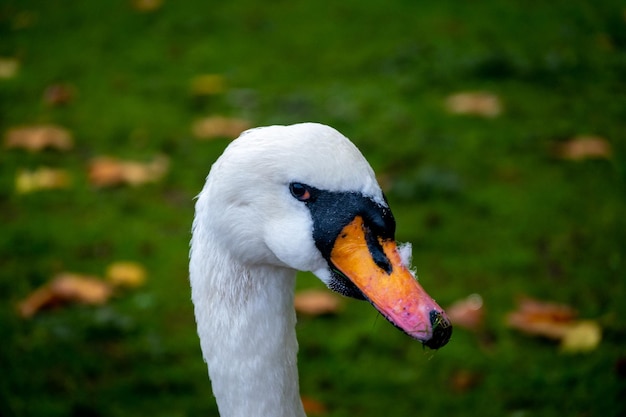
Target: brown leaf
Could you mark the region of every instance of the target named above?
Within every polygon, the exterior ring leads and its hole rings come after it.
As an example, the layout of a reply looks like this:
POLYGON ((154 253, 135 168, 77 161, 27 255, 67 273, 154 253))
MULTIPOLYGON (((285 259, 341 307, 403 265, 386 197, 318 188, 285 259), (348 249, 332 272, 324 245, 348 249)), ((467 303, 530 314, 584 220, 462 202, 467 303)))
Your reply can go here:
POLYGON ((0 79, 9 79, 15 77, 19 71, 20 63, 17 59, 13 58, 6 58, 0 57, 0 79))
POLYGON ((141 12, 151 12, 159 9, 163 5, 163 0, 132 0, 131 3, 134 9, 141 12))
POLYGON ((90 162, 89 169, 89 181, 94 185, 98 187, 107 187, 125 184, 136 186, 147 183, 159 181, 167 172, 169 168, 169 160, 166 156, 158 155, 151 162, 145 163, 134 161, 122 160, 117 158, 104 156, 95 158, 90 162))
POLYGON ((303 290, 295 294, 294 304, 296 311, 303 314, 314 316, 337 313, 341 307, 341 301, 338 297, 326 290, 303 290))
POLYGON ((106 283, 100 280, 95 277, 70 273, 63 273, 58 275, 49 283, 35 290, 25 299, 19 304, 18 308, 22 317, 27 318, 31 317, 41 310, 50 307, 61 304, 72 303, 70 302, 94 305, 104 304, 110 297, 112 293, 111 287, 106 283))
POLYGON ((612 155, 612 150, 611 146, 607 140, 598 136, 577 136, 557 146, 555 152, 557 156, 563 159, 575 161, 579 161, 587 159, 610 159, 612 155))
POLYGON ((135 262, 115 262, 108 266, 106 273, 106 277, 109 282, 116 287, 129 287, 133 288, 141 286, 146 282, 146 269, 141 265, 135 262))
POLYGON ((16 177, 15 182, 16 191, 20 194, 24 194, 41 190, 59 189, 68 188, 71 184, 71 175, 65 170, 42 167, 33 171, 23 170, 19 171, 16 177))
POLYGON ((305 413, 308 415, 326 415, 328 411, 327 410, 326 406, 322 403, 310 397, 302 396, 301 395, 301 399, 305 413))
POLYGON ((465 393, 469 391, 479 385, 482 379, 482 375, 465 369, 462 369, 457 371, 452 374, 450 379, 450 383, 452 390, 458 393, 465 393))
POLYGON ((471 330, 477 330, 482 324, 484 317, 483 302, 482 297, 478 294, 472 294, 467 297, 454 303, 449 307, 445 309, 447 316, 455 326, 464 327, 471 330))
POLYGON ((566 352, 583 352, 595 349, 601 340, 601 330, 597 322, 588 320, 580 321, 576 319, 577 314, 575 310, 566 305, 540 301, 524 297, 519 303, 518 309, 508 315, 507 320, 509 326, 530 335, 544 337, 560 341, 562 350, 566 352))
POLYGON ((455 114, 471 115, 491 118, 499 116, 502 112, 503 107, 500 98, 493 93, 478 91, 469 91, 456 93, 448 96, 445 102, 445 106, 448 112, 455 114))
POLYGON ((71 133, 67 130, 61 127, 54 125, 36 125, 34 126, 26 126, 9 129, 5 135, 5 147, 10 148, 22 148, 34 152, 38 152, 46 148, 50 148, 65 151, 70 150, 73 146, 73 141, 71 133))
POLYGON ((57 84, 53 84, 47 87, 43 95, 43 100, 45 104, 52 106, 60 106, 65 105, 71 103, 74 99, 76 95, 76 90, 74 86, 67 84, 59 83, 57 84))
POLYGON ((193 124, 192 129, 193 134, 197 139, 229 138, 233 139, 237 137, 244 131, 250 128, 251 124, 247 121, 242 119, 222 117, 223 116, 213 116, 198 120, 193 124))

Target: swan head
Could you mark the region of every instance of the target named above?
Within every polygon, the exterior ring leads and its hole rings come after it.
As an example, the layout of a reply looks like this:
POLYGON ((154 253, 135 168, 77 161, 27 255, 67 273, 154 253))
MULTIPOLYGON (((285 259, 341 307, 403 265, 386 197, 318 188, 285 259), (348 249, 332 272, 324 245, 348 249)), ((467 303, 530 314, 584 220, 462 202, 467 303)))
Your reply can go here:
POLYGON ((410 271, 395 243, 395 220, 370 166, 357 148, 345 136, 327 126, 311 122, 288 126, 268 126, 247 131, 229 145, 213 166, 197 202, 193 236, 210 233, 213 243, 228 253, 228 258, 250 267, 268 266, 312 272, 331 289, 349 297, 367 300, 394 325, 426 346, 437 349, 448 342, 452 329, 446 314, 424 290, 410 271))

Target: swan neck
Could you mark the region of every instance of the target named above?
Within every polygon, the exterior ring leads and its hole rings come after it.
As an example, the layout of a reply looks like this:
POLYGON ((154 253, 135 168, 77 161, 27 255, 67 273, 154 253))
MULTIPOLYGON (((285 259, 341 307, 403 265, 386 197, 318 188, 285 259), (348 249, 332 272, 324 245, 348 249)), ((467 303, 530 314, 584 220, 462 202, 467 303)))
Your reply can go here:
POLYGON ((193 248, 190 273, 197 325, 204 357, 207 362, 213 390, 222 417, 240 417, 269 416, 284 417, 305 416, 299 394, 297 359, 298 348, 295 330, 296 318, 293 306, 295 278, 295 270, 270 266, 245 266, 237 263, 224 254, 199 253, 193 248))

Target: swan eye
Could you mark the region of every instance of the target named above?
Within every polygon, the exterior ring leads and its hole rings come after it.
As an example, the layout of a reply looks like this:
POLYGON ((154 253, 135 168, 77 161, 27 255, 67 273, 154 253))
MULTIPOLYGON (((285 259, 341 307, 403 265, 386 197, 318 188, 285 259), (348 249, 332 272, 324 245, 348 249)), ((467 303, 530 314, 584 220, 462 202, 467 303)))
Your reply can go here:
POLYGON ((300 201, 307 202, 311 197, 311 193, 309 189, 306 185, 299 183, 291 183, 289 186, 290 191, 293 196, 300 201))

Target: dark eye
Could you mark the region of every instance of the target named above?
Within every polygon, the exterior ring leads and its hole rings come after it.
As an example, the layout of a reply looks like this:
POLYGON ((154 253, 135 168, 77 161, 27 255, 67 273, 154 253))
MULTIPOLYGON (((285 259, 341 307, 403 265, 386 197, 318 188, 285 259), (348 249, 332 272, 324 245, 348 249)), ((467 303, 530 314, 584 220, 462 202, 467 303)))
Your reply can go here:
POLYGON ((289 186, 290 191, 293 196, 300 201, 307 201, 311 198, 311 194, 309 189, 306 185, 299 183, 291 183, 289 186))

